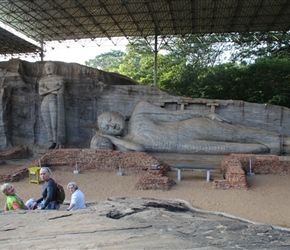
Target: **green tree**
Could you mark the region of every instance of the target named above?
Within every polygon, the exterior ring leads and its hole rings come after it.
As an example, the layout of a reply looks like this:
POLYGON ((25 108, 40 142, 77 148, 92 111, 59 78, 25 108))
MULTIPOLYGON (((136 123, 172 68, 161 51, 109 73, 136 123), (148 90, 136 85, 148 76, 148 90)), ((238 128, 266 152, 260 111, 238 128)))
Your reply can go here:
MULTIPOLYGON (((206 69, 218 64, 219 64, 227 45, 220 42, 220 38, 217 38, 217 35, 213 36, 207 35, 201 36, 192 35, 184 37, 176 37, 172 38, 165 48, 167 52, 165 61, 166 65, 158 81, 160 86, 180 95, 192 97, 201 97, 199 91, 196 91, 196 85, 198 77, 204 73, 206 69)), ((162 63, 158 62, 159 67, 160 69, 162 63)))
POLYGON ((223 39, 223 36, 215 34, 209 35, 196 35, 180 36, 171 38, 170 40, 164 48, 164 49, 177 58, 186 58, 186 64, 190 64, 194 68, 198 67, 198 68, 202 67, 211 66, 221 63, 222 59, 222 56, 226 50, 229 50, 229 44, 220 41, 223 39))
POLYGON ((245 66, 232 63, 226 63, 228 64, 215 65, 217 66, 204 68, 203 73, 199 74, 194 84, 191 88, 191 97, 197 97, 213 99, 230 99, 243 100, 245 97, 245 90, 247 87, 243 81, 243 77, 245 73, 245 66))
POLYGON ((254 63, 248 66, 247 75, 247 81, 251 82, 247 89, 248 92, 247 97, 248 95, 247 101, 262 103, 267 103, 290 107, 290 67, 290 63, 288 58, 267 57, 259 59, 254 63))
MULTIPOLYGON (((287 32, 283 33, 279 32, 233 34, 216 34, 199 36, 193 35, 182 37, 167 37, 162 47, 159 47, 158 59, 157 86, 179 95, 197 98, 222 99, 231 99, 262 103, 270 103, 290 107, 289 73, 289 45, 287 40, 289 36, 287 32), (223 63, 226 56, 232 61, 223 63)), ((131 78, 144 85, 153 85, 154 67, 154 53, 150 38, 146 40, 134 37, 127 46, 127 53, 118 55, 122 58, 117 66, 111 67, 109 71, 115 71, 131 78)), ((116 59, 109 58, 111 54, 106 53, 96 57, 99 61, 92 61, 92 65, 97 66, 102 65, 101 62, 113 61, 110 65, 114 65, 116 59)), ((109 69, 104 67, 101 69, 109 69)))
POLYGON ((111 72, 118 72, 119 65, 122 64, 123 61, 126 54, 126 53, 119 50, 111 50, 110 52, 104 53, 96 56, 95 58, 85 62, 85 65, 91 67, 106 71, 111 72))
POLYGON ((241 100, 258 103, 266 103, 290 107, 290 74, 289 70, 290 66, 290 62, 286 58, 268 57, 256 59, 256 62, 249 65, 232 63, 223 64, 205 68, 198 76, 194 84, 189 87, 189 96, 213 99, 228 99, 241 100))
POLYGON ((270 32, 256 32, 234 33, 230 34, 230 38, 229 41, 232 45, 231 52, 231 60, 234 62, 240 62, 244 61, 248 63, 253 63, 256 59, 266 57, 284 56, 290 57, 290 48, 289 43, 290 35, 289 31, 285 32, 275 31, 270 32))
POLYGON ((118 72, 131 78, 144 85, 153 85, 154 63, 154 54, 149 44, 143 39, 136 38, 132 38, 131 42, 126 46, 127 53, 124 58, 123 62, 119 67, 118 72))

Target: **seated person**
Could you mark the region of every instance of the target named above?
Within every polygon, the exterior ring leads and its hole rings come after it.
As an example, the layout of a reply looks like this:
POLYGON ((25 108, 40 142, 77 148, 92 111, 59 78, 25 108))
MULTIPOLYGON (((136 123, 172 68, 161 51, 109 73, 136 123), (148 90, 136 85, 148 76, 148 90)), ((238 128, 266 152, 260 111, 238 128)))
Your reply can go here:
POLYGON ((70 182, 67 186, 71 193, 71 201, 69 206, 67 209, 67 211, 82 209, 86 208, 85 201, 85 197, 83 193, 78 189, 78 185, 74 182, 70 182))
POLYGON ((40 170, 40 177, 43 182, 44 180, 44 184, 42 188, 42 197, 38 199, 31 205, 32 209, 47 209, 45 210, 53 209, 57 209, 57 211, 60 207, 60 203, 59 205, 55 200, 56 200, 56 196, 57 188, 55 181, 53 180, 51 176, 52 172, 48 167, 42 167, 40 170))
POLYGON ((1 186, 1 190, 3 194, 7 196, 6 201, 4 208, 5 211, 18 210, 28 210, 29 208, 25 206, 24 202, 23 201, 16 193, 14 186, 9 183, 5 183, 1 186))
POLYGON ((100 146, 105 147, 104 138, 107 138, 107 145, 113 145, 118 149, 124 151, 140 151, 163 152, 186 153, 221 154, 240 153, 255 153, 260 154, 262 153, 281 154, 281 146, 280 135, 275 132, 254 128, 231 124, 215 114, 211 114, 207 117, 197 114, 193 114, 191 110, 184 110, 170 111, 156 106, 147 102, 141 101, 136 105, 126 128, 125 118, 120 113, 114 112, 104 112, 98 118, 98 124, 99 130, 91 142, 91 147, 96 148, 100 146))

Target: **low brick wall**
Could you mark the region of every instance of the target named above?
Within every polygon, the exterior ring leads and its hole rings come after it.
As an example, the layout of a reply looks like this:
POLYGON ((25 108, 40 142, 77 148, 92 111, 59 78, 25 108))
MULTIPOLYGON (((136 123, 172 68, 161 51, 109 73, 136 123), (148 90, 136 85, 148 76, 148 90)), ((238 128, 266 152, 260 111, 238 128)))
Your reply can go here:
POLYGON ((215 180, 213 183, 213 189, 226 189, 231 188, 244 189, 248 189, 247 178, 247 173, 252 172, 256 174, 276 174, 283 175, 290 174, 290 157, 286 156, 266 155, 244 154, 232 154, 225 157, 222 162, 222 172, 225 180, 215 180))
POLYGON ((28 157, 29 155, 27 147, 23 146, 18 146, 20 147, 16 147, 10 150, 5 151, 1 151, 0 154, 0 160, 4 160, 19 159, 24 159, 28 157))
POLYGON ((57 149, 49 152, 45 154, 39 159, 34 162, 35 165, 48 166, 53 170, 56 168, 64 170, 73 171, 77 164, 78 169, 82 171, 91 169, 105 171, 109 172, 116 171, 120 170, 126 174, 136 173, 144 171, 147 171, 151 164, 159 164, 159 160, 145 153, 123 152, 119 151, 107 150, 81 149, 57 149))
MULTIPOLYGON (((29 155, 27 147, 23 146, 18 146, 20 147, 16 147, 10 150, 0 152, 0 158, 1 162, 0 163, 0 167, 6 164, 5 160, 22 159, 26 159, 29 155)), ((26 167, 21 167, 11 173, 0 175, 0 182, 12 182, 20 180, 28 176, 28 172, 26 167)))
POLYGON ((164 176, 169 167, 161 162, 160 160, 144 152, 125 152, 109 150, 79 149, 59 149, 50 151, 39 158, 22 166, 21 169, 10 174, 0 175, 0 180, 3 182, 10 182, 17 181, 28 176, 28 168, 35 166, 45 166, 49 167, 53 170, 59 170, 72 171, 76 169, 77 166, 79 171, 96 170, 110 172, 116 172, 121 171, 125 174, 130 174, 144 172, 144 176, 139 181, 136 185, 136 189, 144 189, 142 190, 155 189, 167 190, 176 183, 168 177, 164 176), (160 169, 156 170, 150 170, 150 165, 160 165, 160 169))
POLYGON ((26 167, 22 167, 24 168, 21 168, 11 173, 4 174, 0 175, 0 181, 1 183, 6 182, 15 182, 20 180, 23 179, 28 176, 28 171, 26 167))

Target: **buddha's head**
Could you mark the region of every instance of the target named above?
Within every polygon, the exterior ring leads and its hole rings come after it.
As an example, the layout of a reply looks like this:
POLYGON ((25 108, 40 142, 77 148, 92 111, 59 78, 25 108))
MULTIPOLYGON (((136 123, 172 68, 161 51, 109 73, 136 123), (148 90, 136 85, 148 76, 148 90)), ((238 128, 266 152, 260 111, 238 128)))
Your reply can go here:
POLYGON ((125 128, 125 118, 122 114, 115 112, 103 112, 98 118, 98 125, 99 129, 101 132, 102 133, 110 135, 121 135, 123 132, 125 128))

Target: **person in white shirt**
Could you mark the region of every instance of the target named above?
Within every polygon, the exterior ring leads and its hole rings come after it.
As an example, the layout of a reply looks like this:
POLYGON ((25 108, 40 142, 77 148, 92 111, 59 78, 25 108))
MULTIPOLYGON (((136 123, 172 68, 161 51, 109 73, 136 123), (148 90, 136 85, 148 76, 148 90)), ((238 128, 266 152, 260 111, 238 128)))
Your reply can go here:
POLYGON ((67 209, 67 211, 82 209, 86 208, 85 201, 85 197, 83 193, 79 190, 77 184, 74 182, 70 182, 67 186, 67 187, 71 193, 71 201, 69 206, 67 209))

